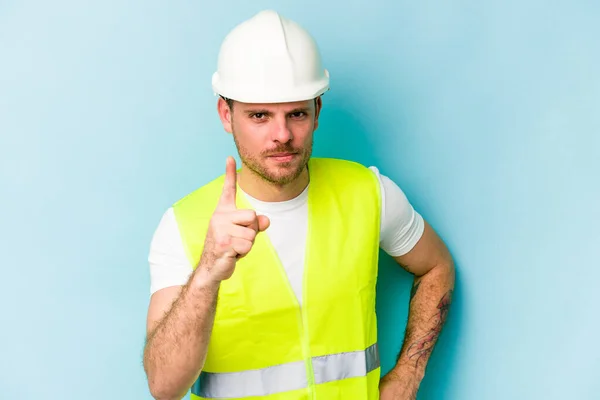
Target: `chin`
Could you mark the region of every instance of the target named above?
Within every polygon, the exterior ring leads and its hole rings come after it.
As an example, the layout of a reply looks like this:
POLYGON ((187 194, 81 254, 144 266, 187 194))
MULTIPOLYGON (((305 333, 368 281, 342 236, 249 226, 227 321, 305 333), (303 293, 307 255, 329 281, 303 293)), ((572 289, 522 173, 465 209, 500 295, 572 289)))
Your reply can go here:
POLYGON ((298 170, 297 166, 292 163, 286 165, 281 165, 275 168, 268 169, 268 176, 269 180, 275 183, 282 184, 287 184, 295 180, 302 173, 298 170))

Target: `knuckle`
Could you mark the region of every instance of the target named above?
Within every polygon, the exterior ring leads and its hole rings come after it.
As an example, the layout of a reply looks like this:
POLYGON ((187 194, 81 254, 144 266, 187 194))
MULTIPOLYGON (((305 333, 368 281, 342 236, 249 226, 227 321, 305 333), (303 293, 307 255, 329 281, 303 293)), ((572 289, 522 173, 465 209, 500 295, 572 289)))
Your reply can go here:
POLYGON ((220 234, 216 236, 215 241, 216 245, 220 248, 223 249, 228 247, 231 243, 231 239, 229 235, 221 234, 220 234))
POLYGON ((245 219, 249 221, 256 219, 256 212, 253 210, 249 209, 247 210, 243 210, 243 214, 244 218, 245 219))
POLYGON ((243 242, 240 247, 241 247, 240 249, 243 254, 248 254, 251 249, 252 245, 251 242, 247 241, 243 241, 243 242))

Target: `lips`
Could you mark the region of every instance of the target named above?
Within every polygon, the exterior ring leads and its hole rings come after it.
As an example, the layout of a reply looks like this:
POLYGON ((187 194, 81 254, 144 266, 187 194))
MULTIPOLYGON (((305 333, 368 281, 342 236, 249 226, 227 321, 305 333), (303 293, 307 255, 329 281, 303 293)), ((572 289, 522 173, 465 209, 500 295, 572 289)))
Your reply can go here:
POLYGON ((270 155, 270 157, 285 157, 294 155, 297 153, 285 152, 281 152, 283 153, 278 153, 270 155))
POLYGON ((286 152, 284 153, 278 153, 270 155, 269 158, 275 161, 280 162, 288 162, 292 160, 296 154, 297 153, 292 153, 286 152))

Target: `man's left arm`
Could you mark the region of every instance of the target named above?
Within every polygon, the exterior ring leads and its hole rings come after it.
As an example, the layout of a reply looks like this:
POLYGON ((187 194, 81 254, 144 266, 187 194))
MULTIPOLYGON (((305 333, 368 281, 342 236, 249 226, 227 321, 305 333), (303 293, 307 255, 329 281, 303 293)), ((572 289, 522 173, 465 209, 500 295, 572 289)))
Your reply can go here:
POLYGON ((391 371, 382 378, 380 386, 380 400, 414 400, 421 382, 424 376, 427 363, 445 322, 452 300, 455 278, 454 266, 452 258, 445 244, 427 222, 424 222, 424 230, 422 236, 412 250, 401 256, 394 257, 397 263, 415 276, 410 297, 408 318, 403 345, 399 354, 397 363, 391 371))

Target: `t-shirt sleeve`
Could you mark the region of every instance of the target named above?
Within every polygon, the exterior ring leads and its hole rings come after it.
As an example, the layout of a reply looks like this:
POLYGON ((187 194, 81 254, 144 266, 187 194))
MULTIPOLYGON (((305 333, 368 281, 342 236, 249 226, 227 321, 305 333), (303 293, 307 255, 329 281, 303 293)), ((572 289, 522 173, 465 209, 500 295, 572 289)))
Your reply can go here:
POLYGON ((380 174, 377 168, 372 166, 370 168, 377 176, 379 180, 381 189, 381 223, 380 246, 385 252, 391 256, 400 256, 409 252, 416 244, 422 236, 424 229, 424 222, 423 218, 413 207, 404 193, 398 185, 385 175, 380 174))
POLYGON ((150 270, 150 293, 152 294, 161 289, 171 286, 178 286, 186 284, 189 277, 193 271, 193 269, 188 260, 179 231, 173 209, 169 208, 163 215, 158 226, 155 231, 151 243, 148 259, 150 270))

